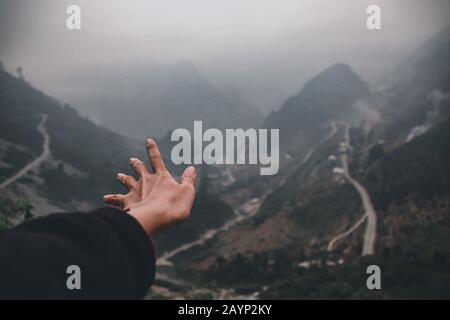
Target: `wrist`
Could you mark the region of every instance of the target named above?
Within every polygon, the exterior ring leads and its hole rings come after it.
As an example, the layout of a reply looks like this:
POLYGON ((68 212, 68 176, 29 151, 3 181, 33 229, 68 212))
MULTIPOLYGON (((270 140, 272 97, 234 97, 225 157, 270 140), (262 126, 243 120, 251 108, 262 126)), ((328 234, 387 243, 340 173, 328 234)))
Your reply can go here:
POLYGON ((141 226, 150 238, 152 238, 159 230, 160 229, 157 222, 157 219, 147 212, 149 210, 143 210, 139 208, 135 208, 125 211, 134 218, 141 226))

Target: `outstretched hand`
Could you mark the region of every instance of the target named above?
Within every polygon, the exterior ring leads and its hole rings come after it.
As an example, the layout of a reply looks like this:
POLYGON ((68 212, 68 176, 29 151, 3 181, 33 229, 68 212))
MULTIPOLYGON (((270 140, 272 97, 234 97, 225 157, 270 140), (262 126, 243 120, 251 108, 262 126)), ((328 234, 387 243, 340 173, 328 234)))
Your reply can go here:
POLYGON ((196 172, 193 166, 188 167, 183 173, 181 179, 181 183, 176 182, 166 168, 158 148, 154 140, 148 139, 146 143, 148 153, 153 172, 149 172, 146 166, 141 160, 134 158, 130 158, 130 164, 138 176, 138 181, 132 176, 121 173, 117 174, 117 180, 127 188, 129 192, 125 195, 119 194, 104 196, 104 201, 108 204, 119 207, 135 218, 147 233, 149 236, 153 236, 158 231, 184 221, 189 217, 195 195, 195 186, 196 172))

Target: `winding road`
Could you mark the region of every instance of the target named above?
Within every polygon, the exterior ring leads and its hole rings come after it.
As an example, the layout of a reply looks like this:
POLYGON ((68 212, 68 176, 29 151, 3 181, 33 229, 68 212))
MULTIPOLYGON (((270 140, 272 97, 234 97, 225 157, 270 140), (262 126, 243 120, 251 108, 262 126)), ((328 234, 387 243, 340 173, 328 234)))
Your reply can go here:
POLYGON ((29 172, 37 168, 49 157, 50 153, 50 137, 47 132, 46 127, 46 122, 49 115, 43 114, 41 120, 37 128, 38 132, 44 137, 42 152, 39 156, 25 166, 18 172, 16 174, 0 184, 0 189, 4 188, 8 186, 24 176, 29 172))
MULTIPOLYGON (((219 232, 226 231, 235 225, 254 216, 258 211, 262 202, 272 191, 270 188, 259 197, 248 201, 240 206, 238 210, 234 210, 235 216, 220 227, 218 228, 209 229, 196 240, 182 245, 170 251, 163 254, 157 261, 157 266, 171 266, 172 264, 169 260, 178 254, 199 245, 203 245, 208 240, 216 236, 219 232)), ((310 149, 305 155, 297 168, 298 169, 308 161, 314 153, 318 146, 332 138, 337 132, 337 126, 335 122, 330 122, 331 130, 325 137, 310 149)), ((231 184, 236 181, 229 167, 226 170, 228 179, 231 184)), ((285 184, 288 178, 284 178, 279 184, 280 187, 285 184)))
MULTIPOLYGON (((362 253, 362 256, 374 255, 375 251, 375 246, 377 234, 377 215, 367 190, 356 180, 349 174, 347 152, 344 152, 341 157, 343 168, 343 175, 348 182, 352 184, 359 194, 362 201, 365 213, 357 222, 354 226, 347 231, 333 238, 328 245, 328 251, 332 250, 335 242, 348 235, 359 227, 365 219, 367 222, 364 237, 364 241, 362 253)), ((351 148, 349 131, 351 127, 346 123, 345 141, 347 148, 351 148)))
POLYGON ((340 240, 346 237, 352 233, 354 231, 361 225, 364 223, 367 217, 367 215, 365 214, 361 216, 361 217, 353 226, 344 232, 332 238, 328 244, 327 249, 328 253, 329 252, 333 251, 335 244, 340 240))
POLYGON ((300 164, 300 166, 306 163, 314 153, 319 146, 327 141, 333 137, 337 132, 337 126, 335 122, 333 121, 329 124, 331 128, 331 130, 329 134, 328 134, 322 139, 312 148, 309 150, 303 158, 300 164))
POLYGON ((261 201, 253 202, 251 199, 239 208, 243 211, 243 214, 235 210, 235 215, 232 219, 227 221, 225 224, 218 228, 209 229, 204 233, 196 240, 182 245, 171 251, 164 253, 157 261, 157 266, 171 266, 172 264, 169 259, 182 252, 190 249, 193 247, 204 244, 208 240, 213 238, 217 234, 222 231, 226 231, 235 225, 255 215, 259 209, 261 201))
MULTIPOLYGON (((182 245, 168 252, 166 252, 160 257, 158 259, 156 263, 157 266, 165 266, 169 267, 173 265, 170 259, 180 253, 190 249, 196 246, 203 245, 205 242, 214 237, 220 232, 228 230, 237 224, 256 215, 262 203, 269 194, 273 192, 273 189, 269 189, 262 194, 259 198, 252 199, 248 201, 234 210, 235 216, 220 227, 211 229, 208 230, 204 233, 196 240, 182 245)), ((302 159, 296 169, 296 170, 306 163, 311 157, 319 146, 320 145, 335 136, 338 130, 337 126, 335 122, 330 123, 331 130, 328 134, 309 150, 302 159)), ((156 274, 157 278, 174 283, 179 280, 168 277, 163 271, 156 274)), ((234 183, 236 180, 228 166, 226 172, 226 176, 230 184, 234 183)), ((288 178, 284 178, 277 186, 281 186, 285 184, 288 178)), ((242 299, 242 296, 233 295, 234 298, 242 299)), ((255 295, 251 295, 251 299, 255 299, 255 295)), ((220 295, 218 298, 222 298, 220 295)))
MULTIPOLYGON (((328 134, 311 148, 305 155, 302 159, 300 163, 293 172, 297 171, 297 170, 307 162, 315 152, 318 147, 322 144, 326 142, 334 136, 337 132, 337 124, 333 121, 329 123, 331 130, 329 134, 328 134)), ((280 181, 279 186, 280 187, 284 185, 287 181, 289 177, 288 175, 287 177, 286 177, 280 181)))

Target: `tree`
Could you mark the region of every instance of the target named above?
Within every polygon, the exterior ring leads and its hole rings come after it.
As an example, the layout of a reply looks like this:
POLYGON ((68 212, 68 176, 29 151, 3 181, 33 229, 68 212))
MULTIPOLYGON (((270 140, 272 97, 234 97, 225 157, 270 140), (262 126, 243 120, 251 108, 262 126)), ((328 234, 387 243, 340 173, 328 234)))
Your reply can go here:
POLYGON ((23 215, 24 219, 24 220, 28 220, 34 217, 35 216, 31 213, 34 209, 34 207, 31 203, 29 199, 25 198, 20 198, 22 199, 17 200, 14 206, 14 210, 17 214, 22 215, 23 215))
POLYGON ((9 223, 5 218, 0 216, 0 232, 1 232, 8 229, 9 227, 10 229, 10 225, 9 223))

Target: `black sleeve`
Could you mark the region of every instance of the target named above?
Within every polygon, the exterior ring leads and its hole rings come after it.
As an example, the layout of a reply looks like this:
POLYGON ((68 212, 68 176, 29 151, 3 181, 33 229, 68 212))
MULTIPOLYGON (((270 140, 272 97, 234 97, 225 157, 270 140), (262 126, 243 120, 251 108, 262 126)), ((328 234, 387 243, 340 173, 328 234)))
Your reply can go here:
MULTIPOLYGON (((122 211, 104 207, 88 213, 61 213, 31 220, 0 234, 0 298, 89 299, 142 299, 154 280, 155 264, 155 254, 151 241, 135 219, 122 211), (74 265, 80 268, 80 281, 81 289, 67 289, 68 278, 75 274, 68 267, 74 265)), ((69 280, 72 286, 77 283, 72 276, 69 280)))

